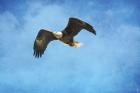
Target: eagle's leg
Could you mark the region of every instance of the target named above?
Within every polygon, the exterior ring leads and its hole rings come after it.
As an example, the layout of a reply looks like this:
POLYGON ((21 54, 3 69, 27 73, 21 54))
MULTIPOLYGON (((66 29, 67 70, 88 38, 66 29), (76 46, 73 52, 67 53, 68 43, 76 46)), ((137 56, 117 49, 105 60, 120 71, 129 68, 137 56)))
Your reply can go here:
POLYGON ((72 47, 79 48, 81 45, 82 44, 76 41, 74 41, 72 42, 67 43, 72 47))

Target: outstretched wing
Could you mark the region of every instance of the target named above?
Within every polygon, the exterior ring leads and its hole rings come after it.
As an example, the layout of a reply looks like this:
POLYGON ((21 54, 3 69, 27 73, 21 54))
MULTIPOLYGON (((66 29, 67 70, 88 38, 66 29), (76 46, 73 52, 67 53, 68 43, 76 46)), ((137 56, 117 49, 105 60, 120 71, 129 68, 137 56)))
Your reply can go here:
POLYGON ((93 27, 89 24, 79 19, 75 18, 69 18, 69 21, 66 27, 63 32, 64 33, 66 33, 73 36, 77 35, 82 29, 85 29, 90 32, 96 35, 96 32, 93 27))
POLYGON ((34 56, 39 58, 40 57, 44 54, 45 49, 46 49, 48 44, 49 44, 50 41, 55 40, 56 40, 56 39, 52 33, 53 32, 51 32, 43 29, 39 31, 37 36, 34 42, 34 48, 33 46, 34 52, 34 56))

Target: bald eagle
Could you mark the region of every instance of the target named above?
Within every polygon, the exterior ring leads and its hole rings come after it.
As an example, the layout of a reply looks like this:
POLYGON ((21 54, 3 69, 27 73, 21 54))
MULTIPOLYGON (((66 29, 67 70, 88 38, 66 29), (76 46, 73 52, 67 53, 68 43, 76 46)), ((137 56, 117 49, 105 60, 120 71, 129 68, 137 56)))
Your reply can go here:
POLYGON ((43 55, 45 50, 50 42, 54 40, 59 40, 68 45, 72 47, 80 47, 80 43, 74 40, 74 37, 83 29, 85 29, 90 32, 94 34, 95 36, 96 34, 96 32, 92 26, 86 22, 83 21, 77 18, 75 18, 71 17, 71 19, 70 17, 67 25, 64 30, 63 30, 59 32, 53 32, 43 29, 41 29, 38 33, 34 42, 34 48, 33 46, 34 52, 34 56, 38 58, 42 56, 43 55))

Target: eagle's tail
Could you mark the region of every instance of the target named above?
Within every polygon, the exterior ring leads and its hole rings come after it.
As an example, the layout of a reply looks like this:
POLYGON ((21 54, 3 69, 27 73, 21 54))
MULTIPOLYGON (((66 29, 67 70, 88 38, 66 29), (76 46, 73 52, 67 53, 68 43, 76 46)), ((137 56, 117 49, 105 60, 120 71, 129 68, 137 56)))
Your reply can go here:
POLYGON ((70 46, 76 48, 78 48, 82 46, 83 44, 76 41, 75 41, 71 43, 70 46))

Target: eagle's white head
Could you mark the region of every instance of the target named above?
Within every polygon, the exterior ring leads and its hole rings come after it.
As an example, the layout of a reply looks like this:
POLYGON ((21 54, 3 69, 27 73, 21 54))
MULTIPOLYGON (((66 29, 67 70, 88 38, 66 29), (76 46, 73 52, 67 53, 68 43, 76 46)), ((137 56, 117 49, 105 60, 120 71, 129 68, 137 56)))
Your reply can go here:
POLYGON ((62 38, 63 34, 62 32, 53 32, 53 35, 58 39, 62 38))

